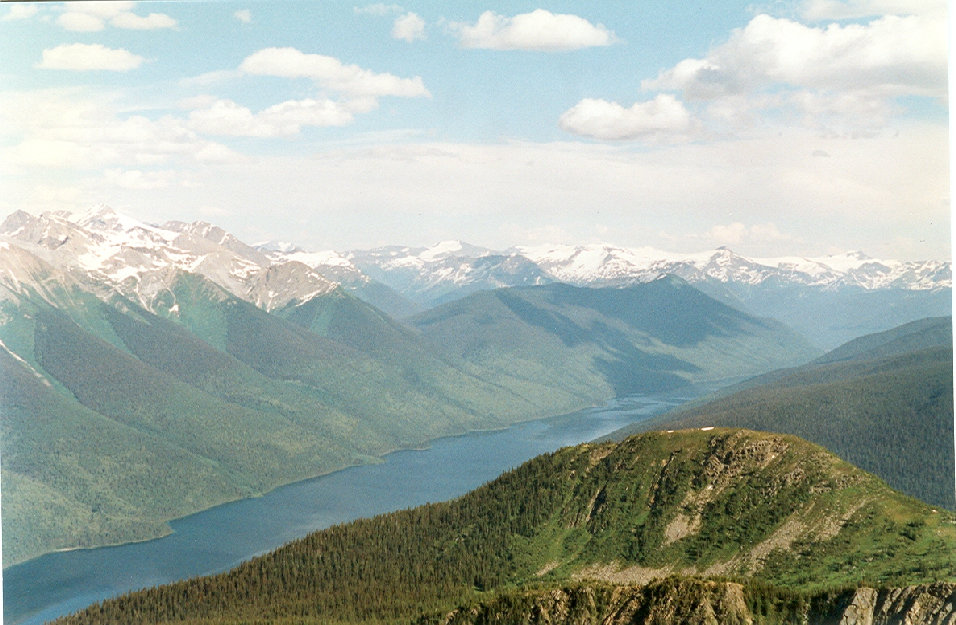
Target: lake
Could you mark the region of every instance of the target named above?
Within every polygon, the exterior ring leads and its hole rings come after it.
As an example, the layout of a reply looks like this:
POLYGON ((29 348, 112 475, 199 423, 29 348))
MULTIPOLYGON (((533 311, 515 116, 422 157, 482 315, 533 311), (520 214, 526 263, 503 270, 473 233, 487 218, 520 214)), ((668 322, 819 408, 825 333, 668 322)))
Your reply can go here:
POLYGON ((83 608, 87 605, 128 591, 222 571, 318 529, 359 518, 453 498, 467 492, 539 454, 598 438, 630 424, 660 413, 699 394, 685 389, 681 394, 627 397, 577 413, 519 424, 506 429, 472 433, 433 441, 427 449, 394 452, 386 456, 382 463, 348 468, 331 474, 281 487, 261 497, 228 503, 172 522, 173 534, 159 539, 117 546, 49 554, 12 567, 3 572, 3 622, 8 625, 38 624, 83 608))

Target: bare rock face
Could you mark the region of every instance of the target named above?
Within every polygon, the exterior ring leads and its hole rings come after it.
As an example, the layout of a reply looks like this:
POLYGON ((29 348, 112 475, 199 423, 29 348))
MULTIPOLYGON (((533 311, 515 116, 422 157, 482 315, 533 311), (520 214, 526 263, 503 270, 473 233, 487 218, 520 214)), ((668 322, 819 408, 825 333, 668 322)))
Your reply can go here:
POLYGON ((846 609, 840 622, 840 625, 873 625, 873 618, 878 598, 878 593, 875 589, 869 588, 859 588, 855 593, 850 604, 846 609))
POLYGON ((828 602, 790 602, 783 612, 771 614, 751 608, 756 603, 747 586, 730 582, 670 578, 642 586, 584 586, 572 588, 520 592, 502 596, 487 603, 460 608, 435 619, 423 619, 422 623, 439 623, 443 625, 504 625, 514 623, 533 625, 664 625, 674 623, 689 625, 757 625, 779 621, 834 625, 956 625, 956 584, 940 583, 880 590, 862 587, 833 598, 828 602))
POLYGON ((878 591, 871 588, 858 588, 844 613, 839 625, 956 625, 956 584, 938 583, 911 587, 889 589, 878 591))

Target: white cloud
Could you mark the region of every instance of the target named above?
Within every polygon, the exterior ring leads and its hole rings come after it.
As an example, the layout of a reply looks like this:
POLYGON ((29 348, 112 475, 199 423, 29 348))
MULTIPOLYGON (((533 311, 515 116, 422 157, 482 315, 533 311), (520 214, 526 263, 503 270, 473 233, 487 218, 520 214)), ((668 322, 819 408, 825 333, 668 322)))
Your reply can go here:
POLYGON ((399 13, 403 10, 401 6, 393 4, 376 3, 362 7, 354 7, 354 12, 357 14, 365 14, 379 16, 385 16, 391 14, 399 13))
POLYGON ((178 81, 179 86, 190 88, 195 87, 204 88, 242 77, 242 72, 235 70, 215 70, 194 76, 183 78, 178 81))
POLYGON ((745 28, 735 30, 727 42, 713 49, 704 59, 685 59, 655 79, 642 82, 644 89, 682 91, 687 99, 712 99, 734 94, 752 92, 781 85, 807 89, 841 91, 858 90, 885 96, 905 95, 943 96, 946 90, 947 70, 947 43, 945 22, 920 16, 886 16, 866 24, 830 25, 824 28, 809 27, 790 20, 758 15, 745 28))
MULTIPOLYGON (((172 205, 185 216, 205 206, 226 206, 236 213, 235 221, 219 223, 229 229, 260 228, 262 235, 290 239, 317 248, 353 249, 388 243, 416 244, 465 235, 474 243, 501 249, 531 240, 535 231, 544 242, 566 231, 568 242, 578 242, 592 234, 625 246, 650 246, 677 251, 698 251, 706 245, 729 244, 739 253, 758 256, 821 255, 834 248, 858 248, 872 255, 910 258, 950 256, 948 186, 947 129, 942 125, 915 124, 902 127, 898 136, 882 135, 866 141, 828 140, 802 128, 786 128, 780 136, 676 144, 635 151, 628 146, 572 142, 483 144, 416 143, 357 145, 335 150, 327 144, 315 145, 309 156, 272 154, 228 159, 223 145, 203 140, 181 120, 134 121, 115 135, 103 130, 127 124, 127 116, 111 112, 117 105, 75 90, 58 94, 38 92, 13 115, 20 133, 76 148, 75 161, 20 176, 6 168, 1 204, 13 210, 17 203, 38 206, 32 190, 37 183, 59 188, 75 184, 67 175, 79 168, 87 178, 91 171, 116 170, 121 182, 124 171, 144 171, 142 181, 129 174, 128 185, 162 183, 147 171, 175 171, 197 184, 185 189, 177 180, 167 188, 128 190, 128 203, 147 213, 167 214, 172 205), (319 230, 299 227, 300 222, 324 224, 319 230), (610 226, 608 233, 595 231, 596 223, 610 226), (215 156, 226 162, 197 162, 215 156), (825 150, 829 159, 812 156, 825 150), (913 241, 900 245, 895 237, 913 241)), ((0 141, 0 162, 13 165, 15 156, 7 146, 19 141, 0 141)), ((102 197, 82 197, 88 204, 102 197)))
MULTIPOLYGON (((367 245, 371 238, 383 243, 419 244, 420 239, 461 237, 465 226, 474 243, 502 249, 517 242, 498 239, 505 223, 513 234, 552 224, 574 235, 570 239, 580 241, 602 223, 612 227, 607 238, 628 246, 647 245, 677 251, 697 251, 718 241, 704 238, 711 230, 729 244, 736 222, 746 225, 746 238, 734 246, 739 253, 763 256, 824 253, 833 246, 863 249, 874 256, 887 252, 895 235, 928 240, 933 249, 949 255, 949 210, 939 200, 948 193, 945 128, 922 126, 866 141, 821 140, 815 133, 799 128, 766 138, 679 144, 636 151, 624 146, 573 142, 540 144, 520 143, 477 145, 430 143, 321 148, 307 158, 287 156, 261 157, 196 173, 201 186, 187 194, 157 196, 157 202, 181 201, 183 206, 214 204, 230 206, 248 219, 258 206, 274 203, 276 189, 282 189, 282 207, 261 222, 270 235, 293 239, 296 232, 276 233, 275 226, 298 219, 324 224, 325 245, 339 249, 367 245), (813 158, 814 150, 826 149, 831 158, 813 158)), ((893 255, 915 258, 927 254, 915 247, 894 249, 893 255)))
POLYGON ((67 170, 84 171, 101 167, 151 166, 169 162, 189 162, 211 158, 222 160, 237 157, 226 148, 200 136, 182 120, 168 115, 154 120, 138 114, 118 114, 112 97, 106 94, 92 94, 82 89, 58 89, 29 92, 11 92, 0 95, 0 107, 4 112, 3 135, 7 146, 0 155, 0 161, 19 167, 61 168, 67 170))
POLYGON ((563 114, 559 121, 560 128, 568 132, 604 140, 669 140, 686 138, 698 130, 699 124, 681 103, 670 94, 659 94, 653 100, 635 103, 629 109, 616 103, 598 99, 584 99, 563 114))
POLYGON ((763 14, 755 17, 743 28, 734 30, 727 41, 711 49, 703 58, 687 58, 642 84, 645 90, 680 92, 684 101, 697 107, 698 116, 715 132, 736 133, 747 128, 800 124, 826 135, 854 137, 871 136, 887 127, 908 111, 901 97, 933 98, 942 107, 947 94, 948 53, 946 21, 935 14, 901 16, 887 15, 866 23, 838 24, 815 27, 763 14))
POLYGON ((162 13, 151 13, 145 17, 132 13, 135 3, 126 1, 80 1, 65 3, 62 7, 66 10, 57 19, 57 24, 63 28, 72 31, 91 32, 103 30, 109 24, 118 28, 136 30, 149 30, 174 27, 178 24, 174 18, 162 13))
POLYGON ((205 205, 198 208, 199 213, 206 216, 214 218, 220 218, 235 215, 234 211, 226 209, 220 206, 214 205, 205 205))
POLYGON ((562 244, 573 245, 582 243, 579 232, 570 232, 566 229, 557 225, 523 226, 512 223, 506 223, 501 226, 500 231, 514 241, 519 241, 526 245, 533 244, 562 244))
POLYGON ((416 40, 421 40, 425 38, 425 21, 415 13, 410 12, 397 18, 394 23, 392 31, 393 38, 400 39, 408 42, 412 42, 416 40))
POLYGON ((43 69, 75 70, 80 71, 93 70, 126 71, 139 67, 145 59, 124 49, 116 49, 108 48, 100 44, 86 44, 76 43, 60 45, 54 48, 43 50, 41 62, 35 67, 43 69))
POLYGON ((84 13, 96 16, 105 19, 109 19, 123 13, 132 11, 135 6, 135 2, 124 0, 109 1, 89 0, 91 1, 83 0, 84 1, 69 2, 66 7, 68 11, 72 11, 84 13))
POLYGON ((466 48, 474 48, 506 50, 566 51, 598 46, 608 46, 616 41, 614 34, 602 25, 594 25, 579 16, 567 14, 554 14, 542 8, 529 13, 508 17, 489 11, 484 12, 474 25, 455 23, 450 26, 459 36, 461 45, 466 48))
POLYGON ((814 21, 851 19, 887 15, 915 15, 945 12, 947 7, 947 0, 805 0, 800 10, 802 15, 805 19, 814 21))
POLYGON ((220 135, 266 137, 288 136, 299 133, 303 126, 340 126, 350 123, 353 118, 352 112, 346 105, 328 100, 317 100, 307 99, 282 102, 257 113, 230 100, 217 100, 207 104, 204 108, 192 111, 189 116, 189 126, 195 130, 207 134, 220 135))
POLYGON ((78 32, 91 32, 100 31, 105 28, 104 20, 97 16, 82 12, 74 11, 70 11, 60 15, 57 19, 57 24, 66 30, 78 32))
POLYGON ((837 134, 863 136, 871 135, 888 123, 896 108, 886 99, 862 92, 828 93, 809 91, 801 91, 786 97, 786 102, 803 115, 802 122, 806 127, 814 127, 837 134), (839 120, 839 127, 843 132, 837 132, 834 119, 839 120))
POLYGON ((250 9, 242 9, 234 12, 233 16, 239 21, 247 24, 252 22, 252 15, 250 9))
POLYGON ((31 18, 37 14, 38 10, 37 6, 34 4, 22 3, 4 3, 8 8, 5 14, 0 19, 0 21, 12 21, 31 18))
POLYGON ((430 95, 420 77, 410 78, 402 78, 386 73, 377 73, 352 65, 346 65, 334 57, 316 54, 306 54, 294 48, 264 48, 243 60, 239 69, 249 74, 276 76, 292 78, 299 77, 311 78, 324 87, 335 91, 355 96, 386 96, 417 97, 430 95))

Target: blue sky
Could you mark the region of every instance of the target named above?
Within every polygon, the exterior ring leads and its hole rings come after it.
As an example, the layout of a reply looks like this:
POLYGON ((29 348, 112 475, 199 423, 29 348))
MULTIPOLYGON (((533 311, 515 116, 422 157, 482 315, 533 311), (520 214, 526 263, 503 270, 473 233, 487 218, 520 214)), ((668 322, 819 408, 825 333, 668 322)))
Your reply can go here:
POLYGON ((307 248, 347 250, 386 244, 425 245, 452 238, 496 248, 527 244, 596 242, 694 252, 725 244, 744 254, 817 256, 856 248, 878 257, 921 259, 950 257, 946 2, 938 0, 806 0, 754 2, 316 2, 273 1, 0 3, 0 211, 80 210, 101 202, 146 221, 203 220, 220 224, 246 240, 289 239, 307 248))

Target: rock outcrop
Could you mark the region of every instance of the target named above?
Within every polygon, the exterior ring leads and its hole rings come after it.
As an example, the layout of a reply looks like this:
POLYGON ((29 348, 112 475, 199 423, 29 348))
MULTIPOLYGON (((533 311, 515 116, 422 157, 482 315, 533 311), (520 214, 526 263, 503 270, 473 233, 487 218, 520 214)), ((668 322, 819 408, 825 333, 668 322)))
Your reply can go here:
POLYGON ((856 590, 849 604, 844 611, 838 625, 956 625, 956 585, 945 583, 932 584, 879 590, 863 587, 856 590))
POLYGON ((797 595, 774 589, 748 586, 737 583, 695 579, 668 578, 643 586, 607 586, 591 585, 557 589, 520 591, 503 595, 487 603, 463 607, 441 616, 421 621, 445 625, 503 625, 515 623, 534 625, 659 625, 674 623, 689 625, 760 625, 764 623, 801 622, 810 625, 956 625, 956 584, 940 583, 885 589, 862 587, 834 595, 797 595))

